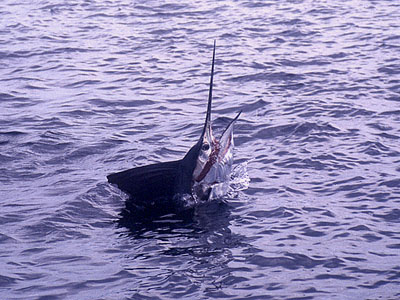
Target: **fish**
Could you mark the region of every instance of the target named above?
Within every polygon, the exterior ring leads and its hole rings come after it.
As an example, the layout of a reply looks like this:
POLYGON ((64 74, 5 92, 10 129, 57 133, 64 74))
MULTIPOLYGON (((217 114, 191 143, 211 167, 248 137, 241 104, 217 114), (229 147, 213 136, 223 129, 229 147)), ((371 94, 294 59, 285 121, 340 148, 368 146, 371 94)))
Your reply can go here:
POLYGON ((107 176, 108 182, 115 185, 121 190, 129 195, 128 201, 135 206, 151 206, 155 207, 170 206, 170 200, 179 205, 184 206, 188 203, 196 203, 222 197, 228 192, 230 175, 232 170, 234 141, 233 140, 233 127, 240 115, 241 111, 232 119, 223 131, 218 140, 213 134, 211 116, 216 41, 214 43, 206 116, 201 135, 197 141, 190 149, 182 159, 173 161, 163 162, 142 166, 111 174, 107 176))

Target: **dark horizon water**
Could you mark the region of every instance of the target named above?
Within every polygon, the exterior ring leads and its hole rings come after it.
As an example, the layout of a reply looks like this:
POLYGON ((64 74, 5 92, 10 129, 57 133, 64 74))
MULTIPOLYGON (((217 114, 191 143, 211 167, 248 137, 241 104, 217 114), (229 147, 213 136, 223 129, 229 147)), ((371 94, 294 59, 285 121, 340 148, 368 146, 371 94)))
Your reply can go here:
POLYGON ((223 1, 71 1, 5 1, 0 6, 0 299, 375 299, 400 299, 400 4, 395 1, 223 1), (186 215, 168 215, 129 229, 120 217, 125 196, 106 182, 106 174, 136 166, 181 158, 199 137, 205 113, 213 39, 217 44, 213 118, 217 127, 222 126, 239 111, 243 111, 235 129, 236 163, 248 162, 249 188, 219 202, 202 205, 186 215))

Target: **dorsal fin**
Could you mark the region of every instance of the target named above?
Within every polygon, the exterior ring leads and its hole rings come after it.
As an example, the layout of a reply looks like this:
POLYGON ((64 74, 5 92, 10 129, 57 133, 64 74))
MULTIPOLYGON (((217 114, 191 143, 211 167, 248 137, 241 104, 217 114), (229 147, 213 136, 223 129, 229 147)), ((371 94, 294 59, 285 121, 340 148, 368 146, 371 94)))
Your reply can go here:
POLYGON ((175 189, 174 188, 175 181, 178 176, 181 160, 175 161, 159 163, 138 167, 108 175, 107 178, 109 183, 116 184, 118 188, 127 193, 133 198, 132 200, 139 203, 162 197, 173 197, 175 189))

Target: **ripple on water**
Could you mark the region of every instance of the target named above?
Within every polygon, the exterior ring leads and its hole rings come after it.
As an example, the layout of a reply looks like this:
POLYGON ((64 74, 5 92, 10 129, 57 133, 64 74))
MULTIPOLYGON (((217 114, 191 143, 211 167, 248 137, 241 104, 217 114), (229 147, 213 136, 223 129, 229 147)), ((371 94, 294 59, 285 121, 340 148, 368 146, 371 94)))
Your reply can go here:
POLYGON ((260 1, 232 1, 192 3, 125 1, 53 4, 48 1, 15 4, 5 0, 0 3, 0 14, 7 23, 1 30, 0 73, 0 143, 1 269, 0 284, 7 299, 43 298, 70 299, 158 299, 173 298, 196 299, 220 298, 245 299, 312 299, 399 298, 399 201, 399 94, 398 33, 399 5, 393 1, 322 3, 307 1, 272 2, 260 1), (106 183, 105 174, 135 166, 180 158, 197 139, 203 121, 208 89, 211 46, 214 37, 217 41, 213 120, 217 131, 239 110, 243 111, 235 129, 236 163, 248 162, 249 188, 232 193, 223 201, 200 206, 184 214, 167 214, 144 222, 145 216, 126 218, 123 212, 125 195, 106 183))

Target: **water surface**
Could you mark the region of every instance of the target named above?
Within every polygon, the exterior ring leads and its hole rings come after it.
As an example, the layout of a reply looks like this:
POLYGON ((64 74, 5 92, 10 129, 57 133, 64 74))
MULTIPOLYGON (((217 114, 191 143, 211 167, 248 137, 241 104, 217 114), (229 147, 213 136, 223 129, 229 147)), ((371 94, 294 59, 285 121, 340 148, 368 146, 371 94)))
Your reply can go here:
POLYGON ((400 63, 400 5, 395 1, 248 1, 83 1, 5 1, 0 3, 0 270, 1 299, 400 299, 400 63), (249 161, 250 188, 218 202, 200 206, 190 214, 182 216, 169 215, 139 227, 120 226, 125 196, 106 182, 106 174, 136 166, 181 158, 197 139, 204 119, 213 42, 217 38, 217 51, 213 116, 216 126, 222 126, 239 111, 244 110, 235 129, 236 163, 249 161))

